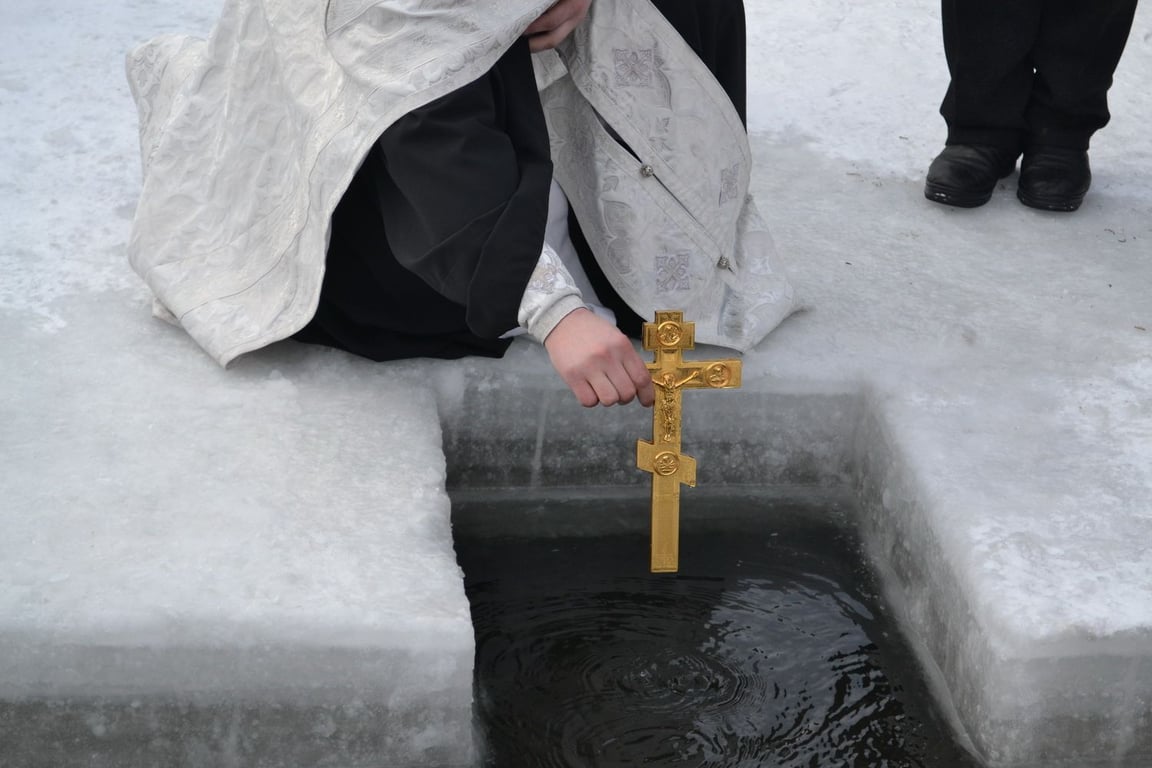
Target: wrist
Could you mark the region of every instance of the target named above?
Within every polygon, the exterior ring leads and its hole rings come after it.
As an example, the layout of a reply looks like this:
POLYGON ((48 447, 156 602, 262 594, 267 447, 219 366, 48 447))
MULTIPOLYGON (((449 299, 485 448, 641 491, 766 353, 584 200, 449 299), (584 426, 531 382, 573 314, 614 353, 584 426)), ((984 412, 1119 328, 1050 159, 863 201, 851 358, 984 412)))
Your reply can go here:
POLYGON ((541 343, 545 344, 554 331, 566 320, 575 315, 591 311, 577 294, 560 298, 550 306, 536 318, 529 329, 529 333, 541 343))

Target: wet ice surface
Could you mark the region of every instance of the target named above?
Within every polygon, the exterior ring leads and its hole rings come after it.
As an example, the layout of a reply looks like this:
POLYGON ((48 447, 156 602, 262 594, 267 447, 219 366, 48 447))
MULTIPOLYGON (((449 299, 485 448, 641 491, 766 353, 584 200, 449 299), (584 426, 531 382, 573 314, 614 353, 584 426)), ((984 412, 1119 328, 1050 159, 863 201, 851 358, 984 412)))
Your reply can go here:
MULTIPOLYGON (((0 702, 0 731, 4 736, 0 750, 0 765, 27 768, 158 768, 181 765, 190 768, 288 768, 292 766, 339 766, 343 768, 379 768, 393 763, 388 757, 395 749, 388 731, 377 726, 388 715, 384 708, 352 699, 338 706, 308 708, 302 713, 299 708, 238 701, 195 707, 186 701, 124 700, 75 700, 0 702)), ((420 727, 414 712, 406 727, 420 727)), ((437 765, 465 768, 445 760, 437 765)))
MULTIPOLYGON (((1016 175, 1002 180, 990 204, 970 212, 935 206, 922 199, 923 174, 945 135, 936 109, 947 82, 935 2, 749 1, 750 105, 756 195, 780 247, 781 260, 808 306, 745 359, 745 388, 786 395, 771 413, 746 417, 767 471, 833 463, 842 443, 804 439, 814 392, 865 392, 875 438, 889 441, 870 474, 877 521, 895 521, 885 544, 907 569, 908 624, 943 661, 969 728, 1002 763, 1152 759, 1152 549, 1152 301, 1152 149, 1147 128, 1152 121, 1152 6, 1142 5, 1111 93, 1113 121, 1092 140, 1093 187, 1080 212, 1067 217, 1025 209, 1015 200, 1016 175)), ((204 679, 267 684, 292 684, 301 673, 364 681, 362 662, 312 664, 296 643, 303 628, 320 643, 356 637, 381 616, 405 641, 374 645, 398 657, 446 635, 432 614, 460 615, 459 657, 471 659, 464 595, 449 557, 419 557, 421 550, 450 550, 436 472, 438 423, 424 385, 396 386, 404 366, 372 366, 321 351, 281 346, 220 372, 181 333, 150 318, 147 290, 126 265, 125 246, 140 184, 136 117, 122 69, 125 51, 159 32, 207 33, 220 5, 192 0, 117 0, 113 2, 4 0, 0 7, 0 192, 5 202, 0 250, 0 572, 0 683, 50 696, 65 681, 94 696, 131 670, 138 689, 174 689, 185 701, 204 679), (194 630, 231 664, 191 662, 180 647, 194 630), (248 653, 254 637, 279 645, 283 667, 248 653), (14 644, 44 665, 19 664, 14 644)), ((447 400, 477 380, 519 407, 521 420, 544 410, 522 389, 525 377, 555 380, 540 349, 518 342, 507 360, 438 366, 447 400)), ((582 426, 578 457, 597 452, 620 414, 596 412, 582 426)), ((425 682, 387 696, 401 716, 442 693, 425 682)), ((526 455, 503 453, 504 471, 534 471, 531 430, 526 455)), ((850 458, 867 460, 879 442, 859 441, 850 458)), ((424 741, 452 745, 453 735, 417 732, 424 741)), ((118 720, 92 725, 109 735, 118 720)))
POLYGON ((676 576, 649 574, 647 532, 626 526, 609 536, 566 535, 553 538, 483 535, 482 517, 601 516, 604 503, 622 505, 620 515, 646 520, 646 499, 573 501, 551 504, 530 500, 456 503, 457 549, 465 574, 477 640, 476 683, 477 716, 488 746, 487 767, 619 765, 798 768, 802 766, 961 767, 977 765, 954 741, 948 726, 934 710, 914 658, 885 613, 852 533, 822 510, 795 504, 781 510, 754 496, 698 499, 684 518, 681 570, 676 576), (746 509, 741 525, 722 528, 707 522, 731 516, 733 506, 746 509))

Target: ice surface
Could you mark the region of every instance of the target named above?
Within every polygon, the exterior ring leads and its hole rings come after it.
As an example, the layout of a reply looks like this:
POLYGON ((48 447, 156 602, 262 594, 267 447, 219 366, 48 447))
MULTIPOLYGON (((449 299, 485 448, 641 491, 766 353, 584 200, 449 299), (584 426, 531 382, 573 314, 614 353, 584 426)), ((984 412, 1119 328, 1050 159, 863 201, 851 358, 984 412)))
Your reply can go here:
POLYGON ((158 31, 205 31, 216 9, 193 3, 98 5, 74 2, 48 8, 17 0, 0 9, 5 62, 0 67, 0 128, 3 199, 0 298, 0 442, 5 460, 0 473, 0 696, 4 764, 40 764, 77 719, 92 751, 113 754, 119 765, 176 763, 175 753, 202 754, 202 765, 273 764, 275 758, 377 765, 391 759, 409 764, 462 765, 471 762, 472 625, 452 547, 436 401, 409 365, 382 369, 335 355, 286 346, 222 372, 174 329, 150 318, 148 298, 123 258, 139 177, 134 121, 121 63, 128 48, 158 31), (159 752, 141 719, 187 731, 187 744, 159 752))
MULTIPOLYGON (((124 248, 139 181, 134 111, 121 70, 124 51, 160 31, 206 32, 217 9, 187 0, 93 3, 7 0, 0 11, 0 193, 0 271, 0 698, 72 697, 201 700, 225 707, 241 698, 291 703, 311 723, 320 709, 351 696, 379 715, 360 722, 390 735, 383 749, 442 762, 466 761, 472 637, 449 532, 441 420, 457 480, 532 483, 628 480, 612 453, 641 434, 647 417, 638 411, 582 412, 560 391, 539 349, 519 341, 505 361, 373 366, 335 353, 286 344, 220 371, 179 332, 149 318, 147 293, 125 264, 124 248)), ((1044 214, 1018 205, 1010 176, 985 208, 963 212, 923 201, 922 174, 944 139, 936 109, 947 80, 935 3, 752 0, 749 5, 755 191, 807 309, 746 358, 745 392, 723 400, 700 398, 685 440, 701 462, 701 482, 853 483, 864 501, 864 524, 897 601, 976 744, 996 765, 1152 759, 1152 176, 1151 11, 1141 8, 1112 92, 1113 121, 1093 142, 1094 188, 1074 215, 1044 214), (737 429, 730 446, 709 429, 737 429)))

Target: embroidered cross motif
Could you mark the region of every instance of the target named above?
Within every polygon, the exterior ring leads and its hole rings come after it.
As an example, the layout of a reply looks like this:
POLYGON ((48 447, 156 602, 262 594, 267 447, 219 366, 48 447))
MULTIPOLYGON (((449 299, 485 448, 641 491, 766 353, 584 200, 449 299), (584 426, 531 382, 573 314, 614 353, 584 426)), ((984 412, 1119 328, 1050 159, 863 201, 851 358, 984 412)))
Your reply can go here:
POLYGON ((739 195, 739 184, 741 167, 740 163, 725 169, 721 169, 721 178, 719 204, 723 205, 737 199, 739 195))
POLYGON ((689 254, 685 253, 656 256, 656 282, 658 291, 665 293, 689 290, 690 286, 689 254))
POLYGON ((654 49, 634 50, 614 49, 615 71, 615 82, 617 86, 628 87, 642 87, 651 88, 653 84, 654 62, 654 49))

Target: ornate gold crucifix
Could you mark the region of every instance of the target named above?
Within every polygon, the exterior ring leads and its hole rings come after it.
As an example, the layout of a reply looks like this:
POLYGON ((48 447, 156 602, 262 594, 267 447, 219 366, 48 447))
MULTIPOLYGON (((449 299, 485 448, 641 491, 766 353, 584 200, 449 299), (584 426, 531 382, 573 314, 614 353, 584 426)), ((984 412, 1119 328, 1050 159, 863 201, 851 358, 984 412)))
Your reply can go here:
POLYGON ((653 441, 639 440, 637 444, 637 465, 641 469, 652 473, 651 511, 651 572, 677 572, 679 555, 679 507, 680 485, 696 486, 696 462, 692 457, 681 453, 682 425, 682 389, 735 389, 741 385, 741 361, 733 359, 694 362, 682 360, 682 351, 694 349, 694 323, 684 321, 681 311, 657 311, 655 323, 645 323, 643 339, 644 349, 655 352, 655 362, 647 364, 657 389, 653 413, 653 441))

